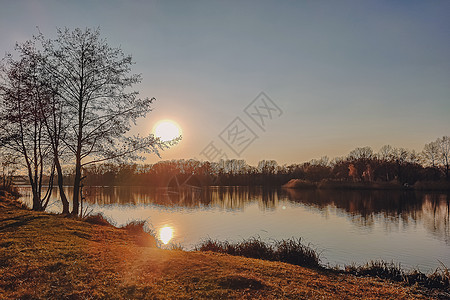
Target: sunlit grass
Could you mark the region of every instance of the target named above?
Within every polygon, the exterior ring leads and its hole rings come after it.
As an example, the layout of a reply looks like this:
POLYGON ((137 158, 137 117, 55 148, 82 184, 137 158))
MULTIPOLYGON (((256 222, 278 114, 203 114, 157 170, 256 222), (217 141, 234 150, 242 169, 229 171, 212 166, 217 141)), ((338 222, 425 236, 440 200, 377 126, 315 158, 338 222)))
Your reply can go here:
MULTIPOLYGON (((105 220, 98 216, 91 219, 91 223, 58 215, 30 211, 0 198, 0 298, 11 299, 181 299, 283 299, 321 299, 356 298, 424 299, 421 289, 406 288, 400 284, 381 282, 377 279, 350 276, 323 269, 301 267, 290 264, 228 255, 202 252, 164 250, 153 247, 145 247, 145 238, 151 238, 144 230, 145 221, 131 222, 123 228, 104 226, 105 220)), ((299 240, 264 246, 258 239, 254 239, 238 250, 249 255, 254 250, 268 256, 277 247, 279 256, 288 257, 303 247, 299 240)), ((435 276, 449 275, 447 269, 435 276)), ((169 248, 180 250, 180 246, 169 248)))
POLYGON ((371 261, 362 266, 350 265, 344 267, 344 271, 338 268, 331 268, 320 264, 320 253, 308 246, 301 243, 301 239, 289 239, 267 243, 258 238, 251 238, 241 242, 233 243, 208 239, 204 241, 196 247, 196 251, 209 251, 272 261, 280 261, 295 265, 340 273, 357 275, 358 276, 367 276, 386 279, 411 285, 420 285, 429 288, 436 288, 444 290, 448 290, 450 286, 450 273, 447 267, 443 265, 430 274, 423 273, 418 270, 406 271, 398 264, 386 262, 381 260, 371 261))

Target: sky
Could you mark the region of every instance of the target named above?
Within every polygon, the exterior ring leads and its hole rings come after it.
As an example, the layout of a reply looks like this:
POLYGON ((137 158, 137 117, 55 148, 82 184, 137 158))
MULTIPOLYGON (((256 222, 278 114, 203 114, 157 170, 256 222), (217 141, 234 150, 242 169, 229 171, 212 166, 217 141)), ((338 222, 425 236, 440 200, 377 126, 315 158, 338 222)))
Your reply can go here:
POLYGON ((376 152, 385 144, 421 151, 425 143, 450 133, 450 1, 145 1, 14 1, 0 0, 0 55, 12 52, 16 42, 23 42, 41 31, 48 39, 56 36, 56 28, 100 28, 102 35, 112 47, 121 47, 125 53, 132 54, 135 63, 133 72, 142 74, 142 83, 135 87, 142 97, 156 97, 153 111, 137 123, 130 133, 150 134, 157 122, 166 119, 174 120, 182 129, 183 139, 179 144, 161 154, 161 158, 150 156, 146 162, 151 163, 161 160, 182 159, 217 160, 221 158, 240 158, 254 165, 261 159, 274 159, 280 164, 300 163, 326 155, 331 158, 346 155, 356 147, 371 146, 376 152))

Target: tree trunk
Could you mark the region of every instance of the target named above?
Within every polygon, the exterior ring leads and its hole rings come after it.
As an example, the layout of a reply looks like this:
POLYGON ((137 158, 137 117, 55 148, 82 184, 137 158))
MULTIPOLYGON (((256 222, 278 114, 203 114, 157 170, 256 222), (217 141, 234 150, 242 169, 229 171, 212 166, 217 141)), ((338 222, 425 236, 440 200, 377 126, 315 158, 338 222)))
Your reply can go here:
POLYGON ((68 201, 63 188, 63 177, 62 170, 59 159, 56 155, 55 157, 55 163, 57 171, 58 179, 58 186, 59 192, 63 207, 63 214, 69 214, 69 201, 68 201))
POLYGON ((37 197, 37 193, 33 193, 33 205, 32 210, 37 211, 41 211, 40 199, 41 198, 37 197))
POLYGON ((79 154, 77 152, 76 162, 76 166, 74 182, 73 189, 73 204, 72 215, 77 216, 79 212, 79 195, 81 179, 81 159, 79 154))
POLYGON ((26 155, 27 168, 29 181, 31 185, 33 198, 32 197, 33 203, 32 210, 36 211, 40 211, 40 195, 38 195, 35 179, 34 181, 33 177, 31 167, 28 160, 28 158, 26 155))
POLYGON ((446 177, 447 180, 450 180, 449 174, 450 164, 448 158, 448 154, 446 154, 446 156, 444 158, 445 167, 446 177))

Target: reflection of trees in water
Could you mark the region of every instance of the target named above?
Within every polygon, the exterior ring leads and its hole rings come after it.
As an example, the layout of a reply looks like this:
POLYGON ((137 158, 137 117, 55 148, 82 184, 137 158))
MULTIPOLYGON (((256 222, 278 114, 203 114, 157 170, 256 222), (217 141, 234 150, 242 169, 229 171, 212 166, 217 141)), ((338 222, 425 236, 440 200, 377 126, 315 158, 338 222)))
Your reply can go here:
POLYGON ((261 210, 273 210, 278 206, 278 202, 281 196, 280 193, 280 189, 275 189, 271 188, 267 189, 262 187, 215 187, 207 189, 206 193, 209 197, 208 204, 215 207, 219 207, 225 209, 238 210, 236 209, 242 210, 247 204, 256 202, 261 210))
POLYGON ((382 219, 382 223, 386 228, 389 231, 400 226, 406 227, 412 223, 422 222, 427 230, 444 239, 448 243, 450 239, 449 219, 450 215, 450 194, 404 191, 397 191, 383 190, 371 191, 365 190, 353 191, 331 190, 304 190, 286 189, 285 191, 292 202, 298 202, 315 207, 322 211, 328 210, 330 206, 335 207, 342 212, 345 217, 350 217, 352 221, 361 226, 373 226, 377 220, 382 219))
POLYGON ((86 189, 87 196, 86 200, 88 203, 101 205, 114 204, 152 204, 168 206, 189 207, 200 207, 204 206, 217 207, 229 210, 240 210, 244 209, 245 205, 253 202, 257 202, 261 210, 272 210, 276 208, 281 195, 281 190, 271 188, 267 189, 260 187, 237 187, 233 186, 225 187, 205 187, 201 188, 190 186, 182 186, 177 188, 173 187, 165 188, 125 187, 90 187, 86 189))
MULTIPOLYGON (((228 210, 243 210, 249 203, 258 203, 259 209, 264 210, 273 210, 278 207, 279 201, 287 198, 292 202, 305 204, 318 209, 324 214, 328 214, 330 209, 336 208, 336 214, 349 218, 358 226, 370 228, 376 223, 383 224, 388 232, 401 226, 406 227, 417 222, 422 222, 426 230, 450 244, 450 194, 407 191, 398 191, 382 190, 372 191, 364 190, 354 191, 332 190, 305 190, 252 187, 209 187, 199 188, 186 186, 178 188, 126 187, 89 187, 85 188, 87 202, 91 204, 107 205, 112 204, 153 204, 167 206, 196 208, 201 207, 216 207, 228 210)), ((59 205, 57 188, 52 193, 52 201, 59 205)), ((66 189, 67 196, 71 197, 72 189, 66 189)), ((27 198, 27 189, 20 189, 27 198)))
POLYGON ((422 208, 423 214, 422 218, 425 228, 436 236, 444 238, 446 243, 450 243, 450 227, 449 223, 450 219, 450 194, 427 194, 424 196, 424 200, 422 208))

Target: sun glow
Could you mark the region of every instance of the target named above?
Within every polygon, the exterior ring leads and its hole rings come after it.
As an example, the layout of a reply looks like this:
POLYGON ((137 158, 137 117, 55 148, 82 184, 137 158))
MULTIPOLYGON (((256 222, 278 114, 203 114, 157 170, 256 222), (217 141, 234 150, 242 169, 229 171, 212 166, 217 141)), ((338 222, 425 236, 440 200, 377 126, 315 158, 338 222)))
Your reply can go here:
POLYGON ((163 142, 170 141, 174 139, 179 137, 181 134, 181 129, 179 125, 175 122, 171 120, 162 120, 157 123, 154 127, 153 132, 155 136, 160 138, 163 142))
POLYGON ((159 231, 159 237, 160 241, 164 244, 168 244, 173 237, 173 232, 174 232, 173 228, 169 226, 164 226, 166 227, 162 227, 159 231))

